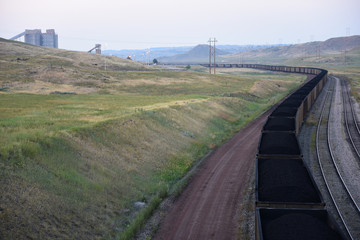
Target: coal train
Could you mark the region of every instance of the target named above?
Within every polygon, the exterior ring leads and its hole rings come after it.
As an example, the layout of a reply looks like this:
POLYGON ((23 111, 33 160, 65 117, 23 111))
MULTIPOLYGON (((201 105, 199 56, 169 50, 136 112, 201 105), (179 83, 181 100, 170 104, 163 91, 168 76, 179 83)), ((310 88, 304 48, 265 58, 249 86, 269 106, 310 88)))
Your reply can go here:
POLYGON ((281 102, 277 106, 270 115, 262 129, 256 159, 256 189, 255 240, 310 239, 348 239, 347 235, 343 233, 331 215, 325 208, 325 202, 311 174, 304 161, 298 141, 297 135, 306 116, 328 79, 328 72, 323 69, 304 67, 275 66, 256 64, 216 64, 220 68, 250 68, 274 71, 315 75, 312 79, 305 83, 281 102))

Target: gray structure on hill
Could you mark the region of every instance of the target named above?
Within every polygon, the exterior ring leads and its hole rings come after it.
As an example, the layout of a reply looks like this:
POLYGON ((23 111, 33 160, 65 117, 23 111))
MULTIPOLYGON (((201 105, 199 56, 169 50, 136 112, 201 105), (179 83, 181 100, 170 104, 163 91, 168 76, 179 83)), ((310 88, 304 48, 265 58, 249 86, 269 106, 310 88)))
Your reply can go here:
POLYGON ((54 29, 47 29, 46 32, 41 34, 42 38, 42 42, 41 46, 51 47, 56 48, 58 48, 58 35, 56 34, 54 29))
POLYGON ((25 43, 26 43, 39 46, 43 46, 47 47, 58 48, 58 35, 56 34, 54 29, 47 29, 45 33, 42 33, 40 29, 28 30, 28 29, 24 32, 19 34, 10 39, 11 40, 15 40, 23 36, 24 36, 25 43))

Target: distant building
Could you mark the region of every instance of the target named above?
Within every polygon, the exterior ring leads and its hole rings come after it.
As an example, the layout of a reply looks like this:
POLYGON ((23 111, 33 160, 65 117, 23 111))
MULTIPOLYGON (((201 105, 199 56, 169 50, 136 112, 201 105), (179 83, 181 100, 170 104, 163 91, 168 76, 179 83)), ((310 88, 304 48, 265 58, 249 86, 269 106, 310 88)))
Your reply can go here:
POLYGON ((42 34, 40 29, 36 29, 34 30, 25 30, 25 36, 24 34, 25 42, 33 45, 41 46, 42 34))
POLYGON ((54 29, 50 29, 46 30, 46 33, 41 33, 42 38, 42 42, 41 46, 51 47, 54 48, 58 48, 58 35, 56 34, 54 29))
POLYGON ((54 29, 48 29, 47 28, 46 33, 42 33, 40 29, 36 29, 32 30, 27 29, 25 32, 19 34, 10 39, 10 40, 14 40, 18 39, 23 36, 24 36, 24 42, 30 44, 40 46, 50 47, 54 48, 58 48, 58 35, 56 34, 54 29))
POLYGON ((89 53, 93 51, 95 48, 96 50, 96 54, 101 54, 101 44, 96 44, 95 47, 94 47, 90 50, 88 51, 89 53))

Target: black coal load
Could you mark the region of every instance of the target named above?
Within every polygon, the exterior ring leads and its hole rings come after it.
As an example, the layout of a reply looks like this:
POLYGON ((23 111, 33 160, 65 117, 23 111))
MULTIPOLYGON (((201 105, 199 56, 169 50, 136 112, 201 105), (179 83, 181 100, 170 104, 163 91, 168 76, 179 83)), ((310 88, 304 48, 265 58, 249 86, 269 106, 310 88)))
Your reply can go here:
POLYGON ((326 210, 311 210, 307 209, 305 210, 295 209, 257 209, 258 222, 260 220, 261 224, 259 224, 261 227, 260 239, 267 240, 339 240, 343 240, 347 239, 340 230, 338 226, 326 210))
POLYGON ((294 133, 274 132, 266 132, 262 133, 258 149, 258 157, 269 156, 293 156, 296 158, 301 158, 301 153, 297 138, 294 133))
POLYGON ((303 101, 302 99, 298 99, 294 98, 292 96, 282 102, 281 105, 281 106, 286 107, 292 107, 299 108, 303 101))
POLYGON ((302 159, 257 159, 257 201, 262 202, 282 203, 313 204, 324 205, 321 195, 303 162, 302 159))
POLYGON ((311 83, 309 83, 301 87, 298 91, 309 91, 309 92, 313 89, 314 85, 311 83))
POLYGON ((263 131, 275 131, 290 132, 294 132, 296 131, 295 126, 295 118, 279 117, 275 117, 271 118, 268 118, 268 119, 263 128, 263 131))
POLYGON ((291 95, 291 98, 295 99, 299 99, 304 100, 307 96, 307 94, 304 94, 298 93, 297 92, 291 95))
POLYGON ((311 89, 300 89, 294 93, 299 94, 307 95, 313 90, 311 89))
POLYGON ((271 117, 294 117, 295 119, 297 112, 297 108, 291 107, 287 107, 279 105, 275 110, 274 110, 270 116, 271 117))

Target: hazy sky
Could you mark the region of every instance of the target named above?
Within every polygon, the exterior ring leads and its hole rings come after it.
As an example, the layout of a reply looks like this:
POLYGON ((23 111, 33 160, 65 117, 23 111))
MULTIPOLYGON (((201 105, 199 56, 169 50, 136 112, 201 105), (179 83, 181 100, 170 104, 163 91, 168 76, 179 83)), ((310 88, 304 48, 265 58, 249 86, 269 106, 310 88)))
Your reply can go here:
POLYGON ((332 37, 351 35, 360 35, 360 0, 218 0, 95 0, 0 0, 0 37, 10 38, 27 29, 55 29, 59 36, 59 48, 75 50, 88 50, 98 43, 102 44, 104 49, 136 49, 163 46, 179 46, 194 45, 207 42, 210 37, 216 37, 219 44, 241 44, 293 43, 306 42, 313 40, 325 40, 332 37))

